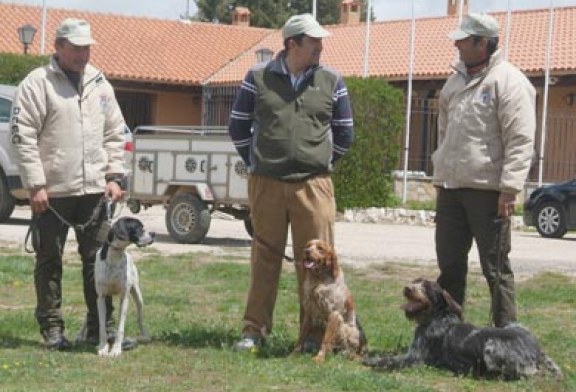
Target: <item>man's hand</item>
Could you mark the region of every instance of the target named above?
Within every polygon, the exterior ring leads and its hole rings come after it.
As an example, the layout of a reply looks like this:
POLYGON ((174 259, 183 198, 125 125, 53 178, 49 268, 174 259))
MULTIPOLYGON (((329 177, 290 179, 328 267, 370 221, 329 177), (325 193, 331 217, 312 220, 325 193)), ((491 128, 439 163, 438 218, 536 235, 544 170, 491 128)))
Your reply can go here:
POLYGON ((48 195, 46 190, 43 186, 38 188, 34 188, 29 190, 29 203, 33 214, 39 214, 43 213, 48 209, 49 205, 48 195))
POLYGON ((117 202, 123 199, 125 192, 121 190, 120 186, 114 181, 109 181, 106 185, 105 194, 113 203, 117 202))
POLYGON ((508 193, 501 192, 498 201, 498 216, 504 218, 510 218, 514 214, 515 208, 515 203, 516 195, 508 193))

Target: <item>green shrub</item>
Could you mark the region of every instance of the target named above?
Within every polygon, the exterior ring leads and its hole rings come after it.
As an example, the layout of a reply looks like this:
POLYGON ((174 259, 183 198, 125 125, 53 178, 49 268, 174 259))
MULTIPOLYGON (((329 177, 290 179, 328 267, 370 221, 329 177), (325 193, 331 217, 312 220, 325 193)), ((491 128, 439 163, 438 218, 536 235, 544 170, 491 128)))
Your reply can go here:
POLYGON ((404 123, 403 112, 403 91, 390 86, 385 80, 378 78, 347 78, 346 83, 351 97, 354 120, 355 140, 348 154, 338 162, 333 176, 335 188, 337 209, 342 211, 348 208, 381 207, 392 205, 394 201, 392 171, 397 168, 400 151, 400 140, 402 128, 404 123))
POLYGON ((0 84, 14 85, 18 85, 23 78, 32 70, 48 63, 48 56, 36 56, 7 53, 0 53, 0 84))

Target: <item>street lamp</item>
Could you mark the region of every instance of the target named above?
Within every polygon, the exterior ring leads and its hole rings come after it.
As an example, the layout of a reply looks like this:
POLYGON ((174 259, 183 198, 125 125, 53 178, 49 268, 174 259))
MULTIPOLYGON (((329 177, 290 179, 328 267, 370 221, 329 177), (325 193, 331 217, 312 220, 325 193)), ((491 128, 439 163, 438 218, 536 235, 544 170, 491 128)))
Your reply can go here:
POLYGON ((32 42, 34 38, 35 34, 37 30, 35 27, 29 24, 27 24, 22 26, 17 29, 18 31, 20 42, 23 44, 24 48, 24 54, 26 55, 28 52, 28 48, 29 46, 32 42))
POLYGON ((274 52, 271 50, 267 48, 261 48, 255 51, 257 60, 258 63, 265 62, 266 62, 272 59, 274 52))

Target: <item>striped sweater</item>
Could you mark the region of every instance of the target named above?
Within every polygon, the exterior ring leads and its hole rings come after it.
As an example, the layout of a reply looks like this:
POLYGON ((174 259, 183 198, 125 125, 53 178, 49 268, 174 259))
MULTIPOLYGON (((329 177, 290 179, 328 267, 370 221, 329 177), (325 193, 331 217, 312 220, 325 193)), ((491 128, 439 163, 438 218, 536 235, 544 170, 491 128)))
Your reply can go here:
POLYGON ((284 181, 299 181, 315 175, 328 173, 332 170, 334 162, 346 153, 350 147, 354 137, 351 107, 347 89, 341 76, 334 71, 322 66, 311 67, 303 76, 295 88, 284 64, 284 52, 281 52, 276 58, 268 63, 257 65, 248 72, 239 90, 230 116, 229 133, 237 150, 249 168, 250 173, 260 174, 284 181))

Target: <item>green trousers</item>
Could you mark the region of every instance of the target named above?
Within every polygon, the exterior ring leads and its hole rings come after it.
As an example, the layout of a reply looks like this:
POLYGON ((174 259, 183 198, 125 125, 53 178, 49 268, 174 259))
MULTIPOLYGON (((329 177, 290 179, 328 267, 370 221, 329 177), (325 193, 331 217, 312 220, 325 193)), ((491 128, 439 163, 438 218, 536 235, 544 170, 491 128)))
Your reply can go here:
POLYGON ((468 254, 474 241, 476 242, 483 274, 489 286, 491 298, 491 317, 495 326, 500 327, 516 321, 514 277, 508 255, 511 249, 510 222, 501 223, 497 218, 499 192, 464 188, 458 189, 446 189, 440 188, 437 199, 435 242, 438 264, 440 271, 438 282, 459 304, 464 305, 468 264, 468 254))
MULTIPOLYGON (((37 304, 35 314, 41 332, 54 328, 59 328, 63 333, 65 326, 61 310, 62 302, 62 277, 63 269, 62 258, 69 227, 62 219, 75 226, 83 224, 91 219, 103 194, 91 194, 89 195, 55 198, 49 200, 51 206, 61 217, 49 210, 33 217, 33 243, 36 254, 36 263, 34 273, 35 288, 37 297, 37 304)), ((101 245, 96 238, 100 226, 106 217, 102 212, 94 222, 82 230, 74 227, 78 245, 78 250, 82 263, 82 272, 84 297, 87 308, 88 336, 98 336, 98 322, 97 299, 94 282, 94 264, 96 254, 101 245)), ((111 298, 107 298, 109 320, 111 317, 112 307, 111 298)))

